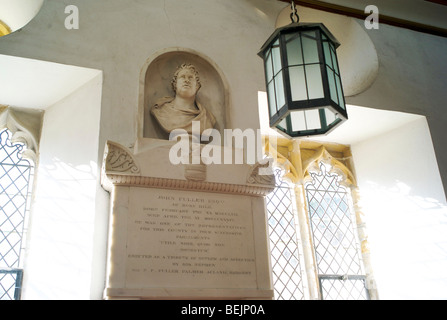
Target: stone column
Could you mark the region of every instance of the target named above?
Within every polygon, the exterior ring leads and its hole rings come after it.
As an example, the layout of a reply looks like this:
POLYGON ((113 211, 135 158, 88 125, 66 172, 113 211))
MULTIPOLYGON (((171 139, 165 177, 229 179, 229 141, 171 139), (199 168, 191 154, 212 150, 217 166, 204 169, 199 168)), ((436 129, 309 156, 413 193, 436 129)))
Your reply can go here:
POLYGON ((304 186, 300 184, 296 184, 294 189, 297 206, 299 226, 302 242, 304 260, 307 279, 309 289, 310 299, 315 300, 319 299, 318 281, 317 281, 318 277, 314 255, 313 245, 310 230, 309 220, 307 216, 306 200, 305 197, 304 186))
POLYGON ((351 193, 354 209, 356 219, 357 227, 358 234, 361 247, 361 251, 363 263, 365 269, 366 281, 366 286, 371 300, 379 300, 377 288, 371 264, 371 254, 368 242, 368 237, 365 220, 364 219, 364 214, 362 210, 361 203, 359 188, 355 186, 351 186, 351 193))

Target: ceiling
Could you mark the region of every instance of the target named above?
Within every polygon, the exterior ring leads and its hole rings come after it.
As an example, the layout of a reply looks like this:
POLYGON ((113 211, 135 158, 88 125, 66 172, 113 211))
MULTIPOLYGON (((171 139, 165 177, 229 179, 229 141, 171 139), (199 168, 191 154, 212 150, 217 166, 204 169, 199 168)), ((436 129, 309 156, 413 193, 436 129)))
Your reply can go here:
MULTIPOLYGON (((447 36, 447 0, 441 0, 369 0, 294 0, 300 6, 307 6, 337 13, 343 12, 347 15, 358 17, 359 15, 363 17, 367 16, 364 11, 368 5, 375 5, 379 11, 379 22, 395 25, 421 31, 440 35, 447 36)), ((290 3, 290 0, 278 0, 283 2, 290 3)))

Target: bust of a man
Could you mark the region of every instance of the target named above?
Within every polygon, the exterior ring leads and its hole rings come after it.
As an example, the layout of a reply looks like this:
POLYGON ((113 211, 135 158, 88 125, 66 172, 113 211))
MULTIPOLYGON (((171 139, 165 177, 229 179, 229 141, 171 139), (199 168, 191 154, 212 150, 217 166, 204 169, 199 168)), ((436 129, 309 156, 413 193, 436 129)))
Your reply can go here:
POLYGON ((175 97, 165 97, 158 100, 152 107, 150 112, 160 125, 163 130, 168 133, 175 129, 183 129, 190 134, 192 133, 192 121, 199 121, 201 133, 206 129, 213 128, 216 122, 214 115, 196 100, 196 95, 201 86, 199 75, 195 67, 191 64, 182 64, 176 71, 171 82, 172 88, 175 94, 175 97))

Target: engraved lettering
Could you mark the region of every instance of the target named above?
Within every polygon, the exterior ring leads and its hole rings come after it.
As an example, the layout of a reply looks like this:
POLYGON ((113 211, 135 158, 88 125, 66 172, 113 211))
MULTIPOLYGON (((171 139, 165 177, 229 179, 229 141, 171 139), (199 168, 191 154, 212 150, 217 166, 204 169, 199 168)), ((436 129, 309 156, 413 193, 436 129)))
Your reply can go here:
POLYGON ((196 275, 207 275, 208 280, 200 284, 206 287, 225 286, 232 282, 238 287, 243 283, 250 286, 256 282, 256 264, 252 239, 252 216, 246 213, 251 211, 251 199, 245 196, 237 203, 228 195, 210 194, 205 196, 192 194, 188 192, 167 190, 147 192, 143 189, 133 188, 135 202, 140 204, 131 208, 130 212, 127 249, 127 281, 136 285, 158 286, 166 282, 193 285, 199 280, 196 275))

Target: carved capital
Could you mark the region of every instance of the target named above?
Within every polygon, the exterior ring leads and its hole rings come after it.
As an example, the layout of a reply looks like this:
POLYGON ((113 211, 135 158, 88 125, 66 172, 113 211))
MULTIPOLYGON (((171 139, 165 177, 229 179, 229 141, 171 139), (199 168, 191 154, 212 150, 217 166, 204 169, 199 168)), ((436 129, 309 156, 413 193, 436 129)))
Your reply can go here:
POLYGON ((36 164, 38 160, 39 145, 42 123, 43 111, 22 109, 13 107, 0 105, 0 128, 8 128, 12 134, 11 142, 20 142, 26 144, 26 149, 22 155, 23 157, 33 161, 36 164))

